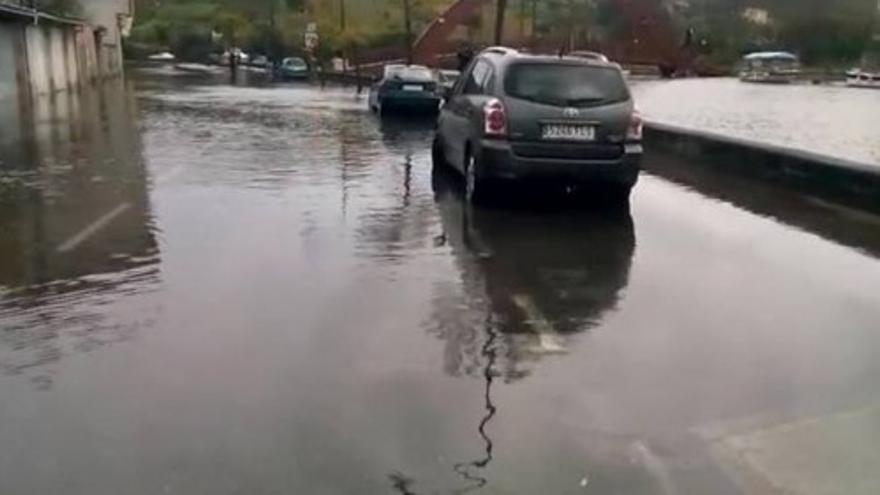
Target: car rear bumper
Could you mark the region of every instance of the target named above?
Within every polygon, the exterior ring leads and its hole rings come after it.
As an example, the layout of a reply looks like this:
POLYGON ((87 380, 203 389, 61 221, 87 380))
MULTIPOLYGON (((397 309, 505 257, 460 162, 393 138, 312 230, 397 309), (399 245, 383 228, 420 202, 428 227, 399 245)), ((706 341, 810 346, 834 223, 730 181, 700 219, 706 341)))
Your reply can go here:
POLYGON ((435 110, 439 109, 441 98, 437 95, 432 93, 422 92, 395 91, 387 93, 381 95, 379 99, 382 106, 386 108, 399 108, 404 109, 408 108, 417 109, 431 109, 435 110))
POLYGON ((307 70, 303 71, 295 70, 297 71, 291 70, 287 70, 281 69, 280 73, 283 78, 290 79, 308 79, 310 74, 307 70))
POLYGON ((628 186, 634 185, 638 178, 643 150, 641 144, 625 144, 623 153, 614 158, 592 159, 585 157, 581 159, 568 159, 529 157, 519 156, 512 151, 510 143, 505 141, 483 140, 481 144, 481 168, 478 173, 482 179, 518 180, 527 178, 579 182, 613 183, 628 186))

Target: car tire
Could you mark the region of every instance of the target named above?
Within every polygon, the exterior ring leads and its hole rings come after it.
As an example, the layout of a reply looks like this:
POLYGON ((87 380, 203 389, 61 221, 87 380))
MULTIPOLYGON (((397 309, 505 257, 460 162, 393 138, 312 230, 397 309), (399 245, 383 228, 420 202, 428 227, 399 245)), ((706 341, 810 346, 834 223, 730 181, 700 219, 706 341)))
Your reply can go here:
POLYGON ((431 155, 433 168, 436 170, 447 169, 449 166, 444 153, 443 144, 439 134, 435 134, 432 144, 431 155))
POLYGON ((464 169, 465 183, 465 197, 468 203, 474 205, 485 204, 489 196, 489 186, 487 182, 479 177, 480 162, 477 155, 468 151, 465 157, 465 165, 464 169))
POLYGON ((634 186, 622 184, 612 184, 606 189, 604 195, 611 204, 618 205, 629 205, 630 202, 631 192, 634 186))
POLYGON ((431 171, 431 179, 432 189, 435 195, 435 199, 439 199, 445 197, 450 194, 455 194, 457 185, 460 184, 460 177, 453 173, 450 167, 433 167, 431 171))

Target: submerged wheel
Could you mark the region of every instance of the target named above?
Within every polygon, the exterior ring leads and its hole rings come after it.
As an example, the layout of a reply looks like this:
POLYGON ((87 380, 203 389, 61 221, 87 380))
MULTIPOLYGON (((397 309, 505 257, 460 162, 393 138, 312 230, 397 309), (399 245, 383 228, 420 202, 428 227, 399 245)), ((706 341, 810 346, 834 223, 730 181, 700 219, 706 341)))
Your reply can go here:
POLYGON ((432 164, 434 169, 444 169, 448 167, 448 162, 446 161, 445 154, 443 148, 442 142, 439 135, 435 134, 432 144, 431 154, 432 160, 432 164))
POLYGON ((603 189, 602 195, 612 206, 627 207, 630 205, 630 199, 633 186, 622 184, 612 184, 603 189))
POLYGON ((472 153, 468 152, 465 164, 465 192, 467 201, 472 204, 481 204, 486 201, 488 194, 488 184, 478 176, 479 161, 472 153))

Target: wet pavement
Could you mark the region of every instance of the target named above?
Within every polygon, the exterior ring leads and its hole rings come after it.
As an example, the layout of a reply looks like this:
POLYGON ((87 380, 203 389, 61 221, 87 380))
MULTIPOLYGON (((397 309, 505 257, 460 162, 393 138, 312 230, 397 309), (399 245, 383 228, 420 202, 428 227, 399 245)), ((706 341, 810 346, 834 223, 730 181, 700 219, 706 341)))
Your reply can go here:
MULTIPOLYGON (((3 147, 0 182, 0 494, 543 493, 712 494, 743 493, 834 493, 810 488, 826 458, 880 435, 874 411, 880 404, 880 262, 880 218, 746 181, 713 175, 667 155, 651 154, 628 213, 568 203, 540 209, 526 199, 484 210, 466 207, 456 177, 430 170, 431 122, 378 120, 350 90, 303 86, 237 87, 142 77, 130 88, 117 87, 39 104, 30 126, 36 137, 3 147), (792 432, 823 430, 847 432, 799 464, 784 463, 792 432)), ((872 462, 855 462, 840 471, 852 480, 877 471, 872 462)), ((879 485, 864 483, 847 493, 873 493, 879 485)))

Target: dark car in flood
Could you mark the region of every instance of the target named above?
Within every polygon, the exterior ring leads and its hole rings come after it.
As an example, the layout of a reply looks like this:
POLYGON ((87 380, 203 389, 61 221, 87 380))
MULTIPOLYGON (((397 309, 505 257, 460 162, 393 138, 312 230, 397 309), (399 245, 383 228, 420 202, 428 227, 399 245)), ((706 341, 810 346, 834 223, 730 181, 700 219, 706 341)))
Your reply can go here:
POLYGON ((388 65, 384 67, 382 79, 372 86, 369 95, 369 103, 370 109, 382 115, 394 112, 414 112, 437 113, 442 98, 438 93, 438 83, 434 76, 433 72, 426 67, 418 65, 388 65))
POLYGON ((614 199, 627 200, 638 177, 642 152, 642 123, 619 65, 596 58, 523 54, 511 49, 497 47, 485 50, 474 59, 462 75, 441 111, 432 151, 435 166, 452 166, 465 176, 468 201, 480 201, 488 195, 491 187, 505 181, 524 179, 571 184, 595 190, 614 199))
POLYGON ((287 80, 306 80, 309 76, 309 67, 305 60, 299 57, 289 57, 284 58, 278 70, 282 79, 287 80))

